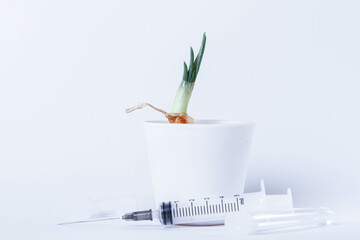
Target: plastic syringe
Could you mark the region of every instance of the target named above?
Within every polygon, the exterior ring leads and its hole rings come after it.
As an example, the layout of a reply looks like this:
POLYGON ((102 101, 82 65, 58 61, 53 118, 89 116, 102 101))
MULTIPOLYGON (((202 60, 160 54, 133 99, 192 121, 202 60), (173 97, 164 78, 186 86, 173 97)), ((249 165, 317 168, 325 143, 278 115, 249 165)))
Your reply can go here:
MULTIPOLYGON (((261 181, 261 192, 248 193, 226 197, 222 196, 219 197, 190 199, 179 201, 170 201, 162 202, 157 209, 152 209, 127 213, 122 216, 117 214, 116 210, 106 211, 96 211, 87 219, 77 221, 60 223, 62 225, 121 219, 129 221, 153 220, 158 219, 161 224, 166 225, 180 224, 195 225, 208 225, 225 224, 229 233, 237 234, 256 233, 265 233, 269 232, 299 229, 321 226, 325 226, 331 223, 331 217, 332 213, 328 208, 306 209, 299 209, 293 208, 291 190, 287 189, 287 194, 283 195, 266 195, 265 190, 264 182, 261 181)), ((146 209, 144 206, 140 207, 138 203, 138 209, 146 209)))
POLYGON ((164 225, 179 224, 193 224, 197 225, 206 224, 223 224, 227 214, 232 213, 240 212, 240 210, 244 204, 244 198, 235 195, 232 197, 206 198, 200 199, 190 199, 187 201, 179 201, 161 202, 159 209, 152 209, 144 211, 139 211, 128 213, 122 216, 122 220, 133 221, 148 220, 159 219, 160 223, 164 225))
POLYGON ((263 179, 260 183, 261 188, 260 192, 246 193, 241 195, 237 194, 232 196, 207 197, 203 198, 188 199, 179 201, 170 201, 162 202, 157 209, 151 208, 148 210, 143 210, 147 208, 143 206, 136 208, 142 211, 139 211, 128 213, 122 216, 116 214, 116 212, 112 208, 109 215, 107 211, 96 211, 87 219, 77 221, 60 223, 60 225, 64 225, 109 220, 121 219, 129 221, 135 221, 159 219, 160 222, 165 225, 177 224, 208 225, 223 224, 226 216, 230 213, 237 213, 244 209, 248 210, 285 209, 289 209, 293 208, 291 190, 287 189, 287 194, 283 195, 266 195, 263 179))
POLYGON ((260 185, 261 189, 260 192, 248 193, 240 195, 212 197, 190 199, 181 201, 171 201, 161 203, 159 208, 129 213, 123 215, 122 219, 129 221, 150 220, 157 218, 163 225, 176 224, 203 225, 209 225, 224 224, 225 218, 228 214, 234 213, 238 213, 242 210, 263 210, 270 209, 274 210, 289 209, 293 208, 292 200, 292 196, 290 188, 287 189, 287 194, 283 195, 266 195, 264 181, 261 180, 260 185))

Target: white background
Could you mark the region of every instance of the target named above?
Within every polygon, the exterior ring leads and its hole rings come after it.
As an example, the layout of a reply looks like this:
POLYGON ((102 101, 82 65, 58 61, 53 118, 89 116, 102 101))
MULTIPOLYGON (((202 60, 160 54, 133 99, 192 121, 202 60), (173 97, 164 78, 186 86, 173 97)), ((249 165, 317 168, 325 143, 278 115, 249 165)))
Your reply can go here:
MULTIPOLYGON (((84 217, 89 209, 86 198, 108 198, 151 194, 150 173, 146 158, 142 121, 163 118, 160 114, 149 109, 126 115, 123 109, 142 102, 149 102, 168 111, 182 77, 183 60, 188 62, 190 45, 197 52, 200 46, 202 34, 206 30, 208 39, 204 57, 188 111, 196 119, 227 119, 251 121, 257 123, 246 187, 246 191, 259 191, 259 180, 264 178, 269 194, 284 193, 287 187, 292 187, 295 207, 326 206, 333 209, 344 228, 338 227, 337 233, 355 236, 355 230, 343 230, 359 215, 360 117, 359 109, 360 97, 360 4, 354 1, 92 1, 14 1, 0 0, 0 239, 39 239, 44 238, 76 239, 94 236, 121 238, 125 234, 141 234, 142 228, 127 233, 114 229, 99 229, 94 233, 92 229, 60 228, 55 224, 70 218, 84 217)), ((158 230, 158 236, 175 237, 170 234, 158 230)), ((323 229, 324 236, 333 230, 323 229)), ((202 235, 201 230, 195 230, 198 237, 202 235)))

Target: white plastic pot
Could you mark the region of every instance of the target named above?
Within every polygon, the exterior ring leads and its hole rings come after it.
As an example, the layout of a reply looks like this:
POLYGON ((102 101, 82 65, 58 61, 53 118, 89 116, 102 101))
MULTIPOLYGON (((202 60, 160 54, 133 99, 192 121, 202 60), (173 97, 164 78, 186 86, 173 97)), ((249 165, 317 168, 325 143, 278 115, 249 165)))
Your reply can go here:
POLYGON ((247 170, 247 164, 249 156, 255 123, 245 123, 234 121, 199 120, 192 124, 171 124, 164 121, 153 121, 145 122, 145 132, 148 156, 150 164, 155 200, 157 204, 164 201, 173 201, 204 197, 232 196, 243 193, 247 170))

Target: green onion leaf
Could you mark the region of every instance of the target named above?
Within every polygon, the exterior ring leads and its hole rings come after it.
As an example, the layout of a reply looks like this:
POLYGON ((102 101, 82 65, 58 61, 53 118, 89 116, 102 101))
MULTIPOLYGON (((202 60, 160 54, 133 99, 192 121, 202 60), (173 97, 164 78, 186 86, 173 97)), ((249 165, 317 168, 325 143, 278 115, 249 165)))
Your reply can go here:
POLYGON ((203 34, 203 38, 202 42, 201 47, 197 56, 195 60, 197 66, 196 69, 196 76, 199 71, 200 66, 204 52, 206 43, 206 33, 203 34))
POLYGON ((183 77, 183 81, 187 82, 188 80, 188 71, 186 62, 184 60, 184 68, 183 77))
POLYGON ((188 81, 190 82, 192 81, 192 77, 194 58, 194 53, 192 47, 190 47, 190 59, 189 68, 189 72, 188 81))

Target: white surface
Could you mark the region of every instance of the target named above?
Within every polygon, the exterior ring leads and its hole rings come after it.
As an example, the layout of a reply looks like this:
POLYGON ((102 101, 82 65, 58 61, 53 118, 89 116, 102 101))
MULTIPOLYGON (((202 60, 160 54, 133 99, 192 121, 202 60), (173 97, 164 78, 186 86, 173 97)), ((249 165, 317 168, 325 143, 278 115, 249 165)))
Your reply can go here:
POLYGON ((255 125, 254 123, 246 123, 231 121, 213 121, 199 120, 192 124, 185 124, 180 125, 163 122, 145 122, 145 134, 147 154, 150 166, 155 200, 157 205, 165 201, 169 201, 186 200, 194 198, 213 197, 225 196, 230 197, 237 194, 243 194, 247 169, 255 125))
POLYGON ((271 236, 257 236, 253 238, 349 238, 360 236, 354 220, 359 214, 359 178, 360 114, 358 110, 360 99, 360 18, 358 1, 157 1, 83 1, 79 0, 51 1, 12 1, 2 0, 0 6, 0 239, 61 239, 98 238, 117 239, 125 237, 147 238, 216 237, 223 236, 222 228, 161 230, 148 227, 117 228, 108 226, 59 228, 55 223, 88 215, 90 210, 85 198, 151 194, 151 177, 146 157, 142 124, 145 120, 163 119, 159 113, 148 110, 126 115, 124 109, 138 103, 149 102, 168 111, 182 77, 183 60, 189 60, 189 46, 199 49, 203 30, 207 32, 207 44, 201 68, 188 110, 195 119, 228 119, 256 122, 256 128, 245 191, 257 191, 259 179, 264 178, 269 193, 282 193, 287 186, 293 189, 294 207, 309 207, 326 206, 333 210, 342 224, 322 229, 271 236))

